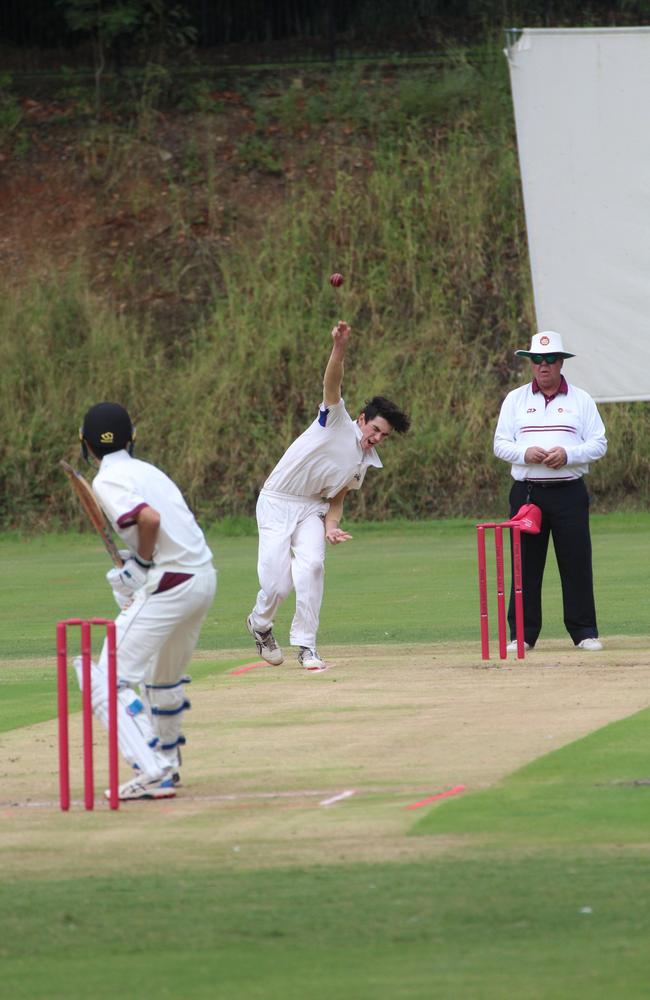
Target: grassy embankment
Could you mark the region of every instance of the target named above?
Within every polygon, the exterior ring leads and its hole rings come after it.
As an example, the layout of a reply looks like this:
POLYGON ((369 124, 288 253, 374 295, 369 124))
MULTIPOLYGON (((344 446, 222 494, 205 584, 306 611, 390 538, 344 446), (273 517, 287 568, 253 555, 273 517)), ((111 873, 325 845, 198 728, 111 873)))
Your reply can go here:
MULTIPOLYGON (((346 68, 239 75, 214 85, 168 93, 164 116, 148 101, 115 108, 112 118, 97 122, 83 112, 83 96, 60 84, 66 115, 51 115, 46 128, 53 149, 66 142, 75 160, 75 185, 96 205, 97 223, 63 260, 56 257, 56 239, 0 284, 1 525, 45 529, 77 518, 56 467, 59 457, 75 455, 75 433, 85 407, 100 398, 117 398, 129 407, 137 424, 141 454, 169 469, 206 523, 227 515, 251 515, 258 486, 283 449, 313 416, 333 320, 344 315, 356 329, 346 373, 345 395, 352 409, 377 390, 403 403, 413 415, 413 432, 386 447, 385 467, 350 504, 362 518, 487 515, 503 508, 508 472, 491 455, 491 437, 501 398, 524 374, 511 352, 528 341, 533 324, 526 244, 505 59, 494 51, 453 56, 432 67, 346 68), (334 268, 346 274, 346 284, 336 293, 326 281, 334 268), (119 245, 119 229, 136 220, 130 239, 119 245), (107 239, 109 215, 117 240, 107 239)), ((650 410, 644 403, 602 407, 610 441, 609 457, 595 467, 591 481, 600 511, 648 503, 650 410)), ((9 138, 16 170, 43 155, 14 121, 9 138)))

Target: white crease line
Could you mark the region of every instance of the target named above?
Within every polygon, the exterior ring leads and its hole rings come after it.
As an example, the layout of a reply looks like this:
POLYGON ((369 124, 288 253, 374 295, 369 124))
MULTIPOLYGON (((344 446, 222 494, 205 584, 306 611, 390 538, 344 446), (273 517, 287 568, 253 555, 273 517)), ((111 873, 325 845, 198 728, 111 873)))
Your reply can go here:
MULTIPOLYGON (((253 800, 294 799, 316 797, 326 794, 324 790, 304 789, 293 791, 250 792, 215 795, 185 795, 181 793, 176 799, 182 802, 220 802, 253 800)), ((49 808, 59 806, 59 800, 40 801, 34 800, 0 802, 0 809, 29 808, 49 808)), ((328 805, 337 801, 355 794, 355 790, 349 790, 338 794, 331 798, 320 802, 319 805, 328 805)), ((82 800, 71 800, 71 808, 84 805, 82 800)), ((104 805, 105 800, 99 797, 94 800, 96 805, 104 805)), ((165 803, 171 803, 174 799, 165 799, 165 803)))
MULTIPOLYGON (((4 802, 0 803, 0 809, 33 808, 46 808, 59 807, 60 803, 58 799, 40 801, 34 800, 16 801, 4 802)), ((108 800, 97 797, 94 801, 95 807, 105 805, 109 808, 108 800)), ((84 800, 70 800, 70 809, 84 806, 84 800)))
POLYGON ((179 796, 185 801, 227 801, 258 800, 282 798, 291 798, 314 797, 324 794, 322 790, 298 790, 294 791, 285 791, 234 793, 218 795, 186 795, 179 796))
POLYGON ((342 792, 326 800, 322 800, 319 804, 321 806, 328 806, 345 799, 350 797, 356 794, 356 790, 350 789, 342 792))

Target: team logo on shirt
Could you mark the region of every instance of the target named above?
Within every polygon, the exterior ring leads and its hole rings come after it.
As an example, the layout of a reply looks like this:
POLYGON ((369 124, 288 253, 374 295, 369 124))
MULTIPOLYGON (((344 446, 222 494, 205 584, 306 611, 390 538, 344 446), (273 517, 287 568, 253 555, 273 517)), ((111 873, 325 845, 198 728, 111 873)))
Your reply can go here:
POLYGON ((360 473, 356 473, 353 478, 354 478, 355 481, 359 482, 361 479, 361 475, 360 473))
POLYGON ((536 412, 536 408, 534 407, 530 408, 528 408, 526 412, 528 413, 532 413, 536 412))

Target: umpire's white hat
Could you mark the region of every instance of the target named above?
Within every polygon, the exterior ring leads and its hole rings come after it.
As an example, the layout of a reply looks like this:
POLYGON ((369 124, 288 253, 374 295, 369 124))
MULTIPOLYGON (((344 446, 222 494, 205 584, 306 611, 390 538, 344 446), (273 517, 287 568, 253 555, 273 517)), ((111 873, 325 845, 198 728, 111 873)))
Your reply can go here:
POLYGON ((529 350, 519 350, 515 351, 515 355, 521 357, 531 357, 531 355, 541 355, 552 354, 564 358, 570 358, 576 355, 565 351, 563 345, 562 338, 559 333, 552 331, 544 331, 532 336, 531 345, 529 350))

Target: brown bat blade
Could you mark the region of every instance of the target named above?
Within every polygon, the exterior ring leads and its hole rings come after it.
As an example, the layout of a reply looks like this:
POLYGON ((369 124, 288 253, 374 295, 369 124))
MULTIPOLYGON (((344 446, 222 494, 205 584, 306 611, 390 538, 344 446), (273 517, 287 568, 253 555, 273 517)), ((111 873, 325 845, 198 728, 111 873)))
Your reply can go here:
POLYGON ((115 566, 122 567, 124 564, 111 533, 111 530, 104 514, 96 499, 88 482, 65 460, 61 460, 60 463, 83 510, 92 525, 100 536, 115 566))

